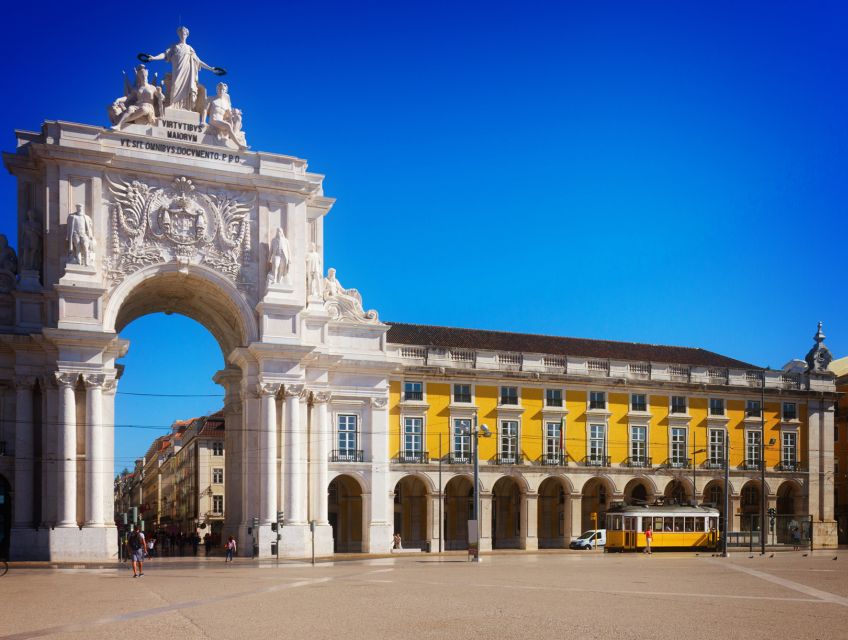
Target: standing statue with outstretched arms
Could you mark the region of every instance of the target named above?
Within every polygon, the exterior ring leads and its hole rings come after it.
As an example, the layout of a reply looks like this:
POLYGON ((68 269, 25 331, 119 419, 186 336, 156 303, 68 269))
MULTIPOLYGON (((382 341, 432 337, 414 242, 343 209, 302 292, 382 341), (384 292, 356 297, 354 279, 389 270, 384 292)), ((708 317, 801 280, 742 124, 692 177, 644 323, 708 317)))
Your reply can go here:
POLYGON ((177 31, 179 41, 168 48, 165 52, 155 55, 142 53, 137 56, 143 62, 162 60, 167 60, 172 66, 172 71, 166 82, 168 93, 166 106, 182 110, 202 112, 205 108, 205 97, 198 103, 199 91, 198 77, 200 69, 206 69, 218 75, 225 75, 226 71, 222 68, 210 66, 201 60, 191 46, 186 43, 189 31, 186 27, 180 26, 177 31))

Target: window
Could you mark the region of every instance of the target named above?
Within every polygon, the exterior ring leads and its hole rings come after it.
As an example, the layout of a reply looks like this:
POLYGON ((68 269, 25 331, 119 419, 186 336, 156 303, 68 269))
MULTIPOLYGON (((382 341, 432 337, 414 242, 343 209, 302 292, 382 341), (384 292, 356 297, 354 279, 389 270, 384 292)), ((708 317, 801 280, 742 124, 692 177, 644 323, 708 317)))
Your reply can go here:
POLYGON ((687 398, 684 396, 672 396, 671 401, 671 413, 676 414, 687 414, 687 398))
POLYGON ((797 403, 784 402, 782 406, 782 419, 785 421, 792 421, 797 420, 797 403))
POLYGON ((499 436, 499 453, 500 457, 503 462, 513 463, 517 462, 518 440, 518 422, 510 420, 508 421, 502 421, 499 436))
POLYGON ((453 454, 454 460, 464 462, 470 462, 471 430, 472 423, 471 419, 455 419, 453 431, 453 454))
POLYGON ((561 446, 562 440, 561 436, 562 430, 562 423, 558 421, 550 421, 545 424, 545 456, 549 459, 558 459, 561 452, 561 446))
POLYGON ((643 412, 647 411, 647 398, 645 394, 631 394, 631 411, 636 411, 643 412))
POLYGON ((357 427, 358 420, 356 415, 349 415, 343 414, 338 416, 338 455, 340 461, 349 460, 355 460, 357 453, 357 427))
POLYGON ((224 496, 220 495, 215 495, 212 497, 213 503, 213 508, 212 506, 213 513, 219 514, 223 514, 223 506, 224 496))
POLYGON ((212 477, 212 482, 216 484, 222 484, 224 481, 224 472, 223 468, 213 468, 212 473, 213 479, 212 477))
POLYGON ((708 462, 710 467, 717 468, 723 468, 725 461, 725 432, 720 429, 710 429, 709 434, 708 456, 709 456, 708 462))
POLYGON ((605 425, 594 424, 589 426, 589 464, 600 465, 604 464, 606 453, 605 425))
POLYGON ((403 453, 405 457, 420 457, 423 452, 423 418, 419 417, 404 417, 403 453))
POLYGON ((687 446, 686 448, 687 432, 685 428, 676 427, 671 429, 671 464, 674 466, 684 466, 688 464, 686 456, 687 446))
POLYGON ((760 401, 756 400, 747 400, 746 403, 746 417, 761 417, 761 405, 760 401))
POLYGON ((782 442, 781 461, 783 467, 790 470, 795 468, 797 464, 797 433, 793 431, 784 431, 782 435, 782 442))
POLYGON ((561 389, 546 389, 545 400, 545 406, 552 407, 563 407, 563 397, 561 389))
POLYGON ((725 413, 725 407, 724 400, 720 398, 711 398, 709 402, 709 415, 723 416, 725 413))
POLYGON ((471 384, 454 384, 454 397, 453 399, 455 403, 471 403, 472 401, 471 384))
POLYGON ((416 381, 408 381, 404 383, 404 401, 423 401, 423 383, 416 381))
POLYGON ((631 462, 635 464, 642 465, 646 463, 647 445, 647 426, 631 426, 630 431, 630 452, 631 462))
POLYGON ((216 456, 222 456, 224 452, 224 442, 217 441, 212 443, 212 454, 216 456))
POLYGON ((755 468, 759 468, 761 448, 761 433, 758 431, 746 431, 746 465, 755 468))
POLYGON ((501 394, 500 399, 501 397, 500 405, 518 405, 518 387, 500 387, 501 394))
POLYGON ((600 409, 602 410, 606 408, 605 392, 590 391, 589 409, 600 409))

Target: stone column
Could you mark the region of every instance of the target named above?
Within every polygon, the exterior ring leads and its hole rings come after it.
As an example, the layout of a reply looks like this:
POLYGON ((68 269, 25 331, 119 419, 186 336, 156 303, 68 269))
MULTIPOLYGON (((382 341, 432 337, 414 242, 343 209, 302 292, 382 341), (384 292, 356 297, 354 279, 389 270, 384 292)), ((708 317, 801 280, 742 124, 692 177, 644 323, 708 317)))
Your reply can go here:
POLYGON ((286 482, 285 501, 285 524, 306 524, 306 505, 305 476, 306 472, 304 450, 305 437, 302 417, 301 404, 304 400, 306 392, 303 385, 285 385, 285 425, 287 446, 285 452, 285 478, 286 482))
POLYGON ((332 436, 329 419, 328 404, 332 395, 326 391, 317 391, 312 394, 312 417, 310 439, 311 463, 310 475, 311 510, 312 518, 320 525, 328 524, 328 470, 330 443, 332 436))
POLYGON ((100 496, 104 517, 103 521, 106 526, 112 527, 114 523, 114 501, 113 488, 115 445, 114 441, 115 427, 115 400, 117 380, 107 378, 102 388, 101 401, 101 471, 100 496))
POLYGON ((79 377, 79 373, 65 373, 61 372, 54 375, 59 387, 59 413, 58 456, 61 463, 59 473, 59 487, 57 493, 57 527, 77 527, 77 493, 76 449, 77 445, 76 430, 77 426, 76 413, 75 385, 79 377))
POLYGON ((538 523, 538 493, 522 493, 520 497, 520 515, 521 521, 520 525, 521 537, 520 545, 522 549, 529 550, 534 550, 538 549, 538 535, 537 531, 538 523))
POLYGON ((488 551, 492 549, 492 493, 480 491, 480 507, 478 517, 478 523, 480 535, 479 546, 479 551, 488 551))
POLYGON ((40 524, 46 526, 53 526, 57 521, 57 495, 59 467, 57 462, 58 426, 60 420, 58 392, 55 376, 51 374, 41 374, 38 381, 42 392, 41 408, 42 412, 41 429, 42 459, 41 470, 41 517, 40 524))
POLYGON ((444 516, 444 506, 440 515, 440 504, 441 498, 437 493, 427 495, 428 501, 428 522, 430 523, 429 530, 429 538, 431 542, 431 552, 439 552, 439 541, 443 539, 443 532, 442 532, 444 516))
POLYGON ((246 483, 247 468, 244 464, 242 442, 242 404, 239 391, 242 375, 240 370, 233 368, 226 368, 215 373, 213 380, 225 389, 224 407, 225 431, 224 445, 225 449, 225 493, 224 504, 225 524, 223 536, 233 535, 239 540, 246 540, 246 534, 238 529, 247 522, 246 505, 243 489, 246 483))
MULTIPOLYGON (((575 493, 568 496, 570 503, 570 517, 571 521, 570 534, 570 542, 582 535, 582 494, 575 493)), ((565 536, 568 536, 567 531, 565 536)))
POLYGON ((384 397, 371 398, 370 420, 367 428, 370 432, 371 484, 371 508, 364 513, 370 520, 370 539, 373 550, 380 551, 384 548, 384 541, 391 541, 393 534, 393 491, 389 486, 388 412, 387 410, 388 398, 384 397))
POLYGON ((34 502, 34 486, 33 389, 35 381, 34 376, 18 376, 15 381, 16 396, 15 401, 15 441, 14 478, 15 482, 14 521, 14 527, 27 528, 33 526, 34 516, 33 508, 34 502))
POLYGON ((276 396, 282 385, 278 383, 268 383, 262 382, 257 385, 257 392, 261 400, 260 460, 261 464, 260 514, 259 512, 260 525, 269 525, 276 521, 277 505, 277 429, 276 396))
POLYGON ((83 375, 83 379, 86 389, 86 448, 85 471, 86 475, 85 484, 85 526, 102 526, 104 522, 103 503, 102 495, 104 491, 103 454, 102 397, 102 390, 106 375, 96 374, 83 375))

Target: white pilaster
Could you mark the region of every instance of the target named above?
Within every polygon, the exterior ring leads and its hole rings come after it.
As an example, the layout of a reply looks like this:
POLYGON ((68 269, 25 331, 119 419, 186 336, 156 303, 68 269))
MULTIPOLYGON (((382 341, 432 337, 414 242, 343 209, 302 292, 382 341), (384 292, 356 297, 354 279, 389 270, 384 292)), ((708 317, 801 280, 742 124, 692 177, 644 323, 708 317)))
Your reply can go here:
POLYGON ((286 460, 285 469, 286 478, 285 505, 285 524, 306 524, 306 485, 305 424, 303 406, 307 393, 302 385, 285 385, 285 426, 287 442, 285 453, 286 460))
POLYGON ((35 381, 34 376, 20 376, 15 381, 16 396, 15 401, 15 475, 14 527, 29 527, 33 526, 34 516, 33 508, 34 502, 34 485, 33 396, 33 388, 35 381))
POLYGON ((85 526, 102 526, 104 522, 103 501, 102 496, 105 489, 104 479, 111 476, 103 473, 103 454, 104 448, 102 418, 102 389, 105 382, 105 375, 100 374, 84 375, 83 379, 86 389, 86 451, 85 468, 86 472, 85 493, 85 526))
POLYGON ((379 552, 385 548, 387 541, 391 541, 393 534, 393 492, 389 486, 389 462, 387 397, 371 398, 371 407, 369 424, 370 432, 371 478, 371 501, 370 508, 366 513, 370 516, 369 537, 372 552, 379 552))
POLYGON ((260 398, 261 408, 260 456, 261 462, 261 472, 260 512, 259 517, 261 525, 269 525, 276 521, 277 503, 277 429, 276 396, 279 392, 281 387, 280 383, 268 383, 262 382, 257 385, 257 392, 260 398))
POLYGON ((77 493, 76 448, 77 444, 76 433, 77 424, 76 417, 75 385, 80 374, 72 373, 56 373, 55 378, 59 387, 59 412, 60 416, 58 456, 61 461, 59 476, 59 487, 57 493, 57 527, 77 527, 77 493))
POLYGON ((537 531, 538 523, 538 494, 534 493, 522 493, 520 500, 520 513, 521 521, 520 525, 521 535, 521 548, 527 550, 534 550, 538 549, 538 535, 537 531))

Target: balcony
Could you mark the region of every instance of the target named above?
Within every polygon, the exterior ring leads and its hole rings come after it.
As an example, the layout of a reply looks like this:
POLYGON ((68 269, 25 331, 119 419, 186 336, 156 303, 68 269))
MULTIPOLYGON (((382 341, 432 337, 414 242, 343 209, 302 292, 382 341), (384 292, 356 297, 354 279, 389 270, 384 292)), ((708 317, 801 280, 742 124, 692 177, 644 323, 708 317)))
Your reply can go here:
POLYGON ((542 455, 538 460, 538 464, 545 466, 566 466, 566 462, 564 454, 561 452, 557 452, 553 453, 547 453, 542 455))
POLYGON ((760 461, 754 461, 748 460, 750 461, 745 461, 742 465, 742 469, 748 471, 757 471, 761 470, 761 466, 762 466, 760 461))
POLYGON ((332 450, 330 457, 330 462, 364 462, 364 455, 363 450, 358 450, 346 449, 344 450, 332 450))
POLYGON ((799 462, 795 461, 782 461, 778 466, 778 471, 788 471, 795 472, 801 470, 801 466, 799 462))
POLYGON ((404 392, 403 402, 419 402, 423 401, 423 391, 418 391, 408 390, 404 392))
POLYGON ((511 454, 503 454, 499 453, 494 460, 495 464, 500 465, 512 465, 523 464, 523 455, 515 453, 511 454))
POLYGON ((652 465, 652 460, 650 457, 642 456, 631 456, 624 461, 624 466, 634 468, 650 468, 652 465))
POLYGON ((583 458, 582 463, 584 466, 591 467, 610 467, 610 456, 596 455, 590 455, 583 458))
POLYGON ((703 462, 703 468, 706 469, 719 470, 724 469, 724 462, 720 461, 708 461, 703 462))
POLYGON ((448 456, 448 464, 472 464, 472 458, 470 453, 449 453, 448 456))
POLYGON ((690 458, 670 458, 666 461, 665 465, 667 468, 676 469, 685 469, 690 467, 690 458))
POLYGON ((402 451, 396 457, 396 462, 404 464, 429 464, 429 456, 428 452, 402 451))

